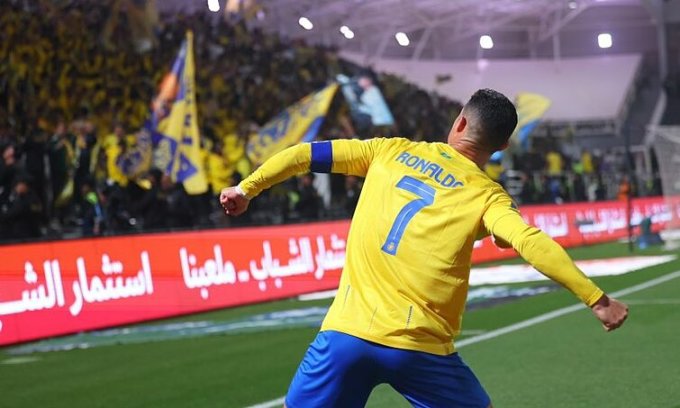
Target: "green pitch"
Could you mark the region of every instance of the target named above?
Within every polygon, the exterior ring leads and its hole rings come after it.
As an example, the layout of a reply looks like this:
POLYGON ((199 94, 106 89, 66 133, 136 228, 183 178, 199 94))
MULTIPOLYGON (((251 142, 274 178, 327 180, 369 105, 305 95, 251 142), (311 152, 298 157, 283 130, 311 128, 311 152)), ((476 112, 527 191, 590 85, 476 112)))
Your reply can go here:
MULTIPOLYGON (((0 407, 127 407, 244 407, 276 399, 284 395, 290 380, 308 344, 317 332, 313 327, 298 327, 248 333, 209 336, 15 356, 0 348, 0 407)), ((620 297, 630 303, 630 317, 621 330, 606 334, 586 308, 490 339, 463 346, 460 353, 482 381, 497 407, 680 407, 680 276, 663 283, 620 297)), ((463 340, 574 304, 577 300, 564 290, 553 292, 469 312, 465 315, 463 340)), ((209 313, 171 320, 175 322, 237 319, 256 314, 299 307, 326 306, 330 301, 303 302, 289 300, 209 313)), ((680 270, 680 259, 620 276, 595 279, 606 291, 613 292, 647 282, 680 270)), ((579 259, 605 258, 628 255, 625 244, 608 244, 572 250, 571 255, 579 259)), ((386 385, 373 391, 368 407, 408 407, 407 403, 386 385)), ((635 255, 659 254, 661 250, 636 251, 635 255)))

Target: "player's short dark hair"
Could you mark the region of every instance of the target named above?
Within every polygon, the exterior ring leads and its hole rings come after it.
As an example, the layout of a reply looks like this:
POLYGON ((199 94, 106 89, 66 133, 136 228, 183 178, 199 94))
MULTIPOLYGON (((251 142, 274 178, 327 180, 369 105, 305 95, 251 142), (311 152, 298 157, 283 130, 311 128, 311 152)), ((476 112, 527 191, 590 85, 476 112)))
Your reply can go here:
POLYGON ((468 124, 472 126, 471 131, 478 137, 478 141, 486 148, 490 151, 497 151, 506 143, 512 134, 517 124, 517 113, 514 104, 505 96, 499 92, 491 89, 480 89, 472 95, 470 99, 464 108, 464 112, 475 116, 471 124, 468 118, 468 124))

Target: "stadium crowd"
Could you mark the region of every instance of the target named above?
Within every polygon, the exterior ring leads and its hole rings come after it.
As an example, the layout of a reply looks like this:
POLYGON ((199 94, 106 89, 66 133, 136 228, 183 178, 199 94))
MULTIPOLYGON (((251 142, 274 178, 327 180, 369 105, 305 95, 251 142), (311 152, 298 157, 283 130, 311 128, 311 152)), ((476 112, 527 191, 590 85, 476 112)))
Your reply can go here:
MULTIPOLYGON (((369 75, 378 82, 396 121, 395 127, 359 129, 352 122, 347 104, 337 96, 320 133, 324 139, 401 135, 416 140, 443 141, 462 104, 424 91, 393 76, 378 74, 340 59, 335 50, 286 39, 249 27, 244 19, 229 20, 204 13, 193 15, 159 15, 158 20, 144 19, 151 27, 134 29, 135 22, 119 2, 23 1, 12 0, 0 2, 0 240, 21 240, 48 237, 113 234, 238 224, 287 222, 350 216, 362 185, 356 177, 307 175, 270 191, 255 202, 247 217, 227 221, 214 198, 222 187, 236 183, 252 170, 244 149, 249 136, 279 112, 327 83, 338 74, 369 75), (116 158, 136 145, 135 133, 149 117, 150 102, 189 28, 195 36, 197 96, 205 167, 211 189, 205 195, 191 196, 158 169, 132 179, 117 169, 116 158)), ((607 162, 586 152, 572 161, 552 147, 515 159, 522 184, 518 198, 523 203, 576 201, 611 198, 598 175, 607 162)), ((487 167, 490 177, 507 184, 507 173, 498 162, 487 167)))

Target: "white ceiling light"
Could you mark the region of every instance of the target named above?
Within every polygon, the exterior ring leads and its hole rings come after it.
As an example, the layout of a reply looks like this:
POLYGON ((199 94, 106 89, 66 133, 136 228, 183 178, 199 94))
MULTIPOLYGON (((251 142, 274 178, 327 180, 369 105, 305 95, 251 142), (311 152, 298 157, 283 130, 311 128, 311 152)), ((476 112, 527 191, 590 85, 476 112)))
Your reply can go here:
POLYGON ((308 18, 303 16, 304 17, 300 17, 299 22, 298 20, 300 26, 302 26, 305 30, 309 30, 313 29, 314 25, 313 24, 308 18))
POLYGON ((613 43, 612 37, 610 33, 600 33, 598 36, 598 44, 600 48, 604 49, 612 47, 613 43))
POLYGON ((578 7, 578 3, 575 1, 570 1, 568 4, 568 8, 572 10, 577 9, 578 7))
POLYGON ((483 49, 492 49, 494 45, 492 37, 489 35, 481 35, 479 41, 480 47, 483 49))
POLYGON ((212 12, 218 12, 220 9, 220 5, 219 0, 208 0, 208 9, 212 12))
POLYGON ((399 32, 395 34, 395 38, 399 44, 400 45, 404 47, 408 46, 410 43, 410 41, 407 35, 403 32, 399 32))
POLYGON ((353 39, 355 35, 354 34, 354 33, 348 26, 344 25, 340 27, 340 32, 348 39, 353 39))

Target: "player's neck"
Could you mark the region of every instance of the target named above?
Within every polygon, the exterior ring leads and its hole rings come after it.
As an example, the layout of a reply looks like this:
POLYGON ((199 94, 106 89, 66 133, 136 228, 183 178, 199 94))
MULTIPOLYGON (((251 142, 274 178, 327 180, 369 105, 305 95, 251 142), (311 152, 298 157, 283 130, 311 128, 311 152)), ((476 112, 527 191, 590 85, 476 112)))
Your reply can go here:
POLYGON ((490 156, 488 152, 480 148, 478 144, 475 141, 463 138, 454 140, 450 144, 450 146, 467 158, 473 162, 482 170, 488 161, 490 156))

